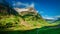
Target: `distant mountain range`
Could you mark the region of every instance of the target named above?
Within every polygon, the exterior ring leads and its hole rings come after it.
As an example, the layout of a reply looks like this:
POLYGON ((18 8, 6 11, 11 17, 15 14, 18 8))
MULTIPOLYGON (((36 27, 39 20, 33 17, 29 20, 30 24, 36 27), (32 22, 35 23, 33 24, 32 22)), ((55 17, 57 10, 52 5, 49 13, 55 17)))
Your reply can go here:
POLYGON ((55 22, 60 21, 60 17, 55 17, 55 19, 45 19, 46 21, 51 22, 55 22))

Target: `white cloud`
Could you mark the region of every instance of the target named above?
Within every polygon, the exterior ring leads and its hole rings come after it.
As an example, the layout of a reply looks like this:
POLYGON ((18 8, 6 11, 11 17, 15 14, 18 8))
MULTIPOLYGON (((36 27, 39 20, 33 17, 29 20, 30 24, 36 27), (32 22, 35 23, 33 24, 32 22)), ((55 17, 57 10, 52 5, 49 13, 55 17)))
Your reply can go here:
POLYGON ((42 17, 45 19, 50 19, 55 20, 55 18, 51 17, 42 17))
POLYGON ((45 19, 51 19, 55 20, 55 18, 54 17, 50 17, 47 15, 43 16, 41 16, 45 19))
POLYGON ((58 16, 54 16, 56 17, 60 17, 60 15, 58 16))
POLYGON ((18 2, 14 2, 13 5, 13 6, 17 6, 17 7, 21 5, 28 7, 34 7, 34 3, 29 4, 27 3, 18 2))
POLYGON ((58 16, 53 17, 57 20, 59 17, 60 19, 60 15, 58 16))
POLYGON ((43 19, 47 19, 58 20, 56 19, 60 18, 60 14, 59 16, 54 16, 54 17, 46 15, 41 17, 45 18, 43 19))
POLYGON ((45 18, 48 19, 54 19, 56 18, 50 17, 45 18))

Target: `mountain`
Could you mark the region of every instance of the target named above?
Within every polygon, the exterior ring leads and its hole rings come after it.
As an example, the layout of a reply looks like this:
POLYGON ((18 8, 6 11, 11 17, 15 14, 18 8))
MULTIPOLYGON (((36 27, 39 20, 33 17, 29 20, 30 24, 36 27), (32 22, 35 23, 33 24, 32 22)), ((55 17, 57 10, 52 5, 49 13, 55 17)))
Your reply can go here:
POLYGON ((47 22, 52 23, 57 20, 53 19, 49 18, 51 19, 45 19, 47 22))
POLYGON ((10 7, 2 5, 1 3, 0 6, 0 30, 4 30, 2 31, 7 30, 5 31, 12 30, 28 30, 42 27, 42 24, 46 24, 46 22, 41 16, 41 15, 36 12, 35 8, 31 7, 27 8, 14 8, 14 9, 10 7), (1 10, 1 8, 2 8, 2 9, 1 10))
POLYGON ((48 22, 53 23, 60 23, 60 17, 56 17, 53 19, 44 19, 48 22))
POLYGON ((56 23, 60 23, 60 17, 57 17, 57 20, 53 21, 56 23))
POLYGON ((57 17, 58 21, 60 21, 60 17, 57 17))
POLYGON ((46 22, 41 16, 41 15, 36 12, 35 8, 31 7, 27 8, 14 8, 19 14, 24 21, 24 23, 27 23, 22 25, 28 26, 26 25, 29 24, 28 27, 40 28, 42 24, 46 24, 46 22))

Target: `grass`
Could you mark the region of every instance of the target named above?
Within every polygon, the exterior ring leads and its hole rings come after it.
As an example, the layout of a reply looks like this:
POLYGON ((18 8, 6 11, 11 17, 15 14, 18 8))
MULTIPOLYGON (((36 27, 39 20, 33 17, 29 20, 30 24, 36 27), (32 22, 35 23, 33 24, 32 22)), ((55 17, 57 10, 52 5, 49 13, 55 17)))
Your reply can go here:
POLYGON ((60 28, 47 28, 43 27, 43 28, 36 29, 24 31, 16 30, 18 31, 6 31, 0 32, 0 34, 60 34, 60 28))
POLYGON ((40 15, 25 15, 25 17, 23 17, 23 16, 21 17, 21 16, 15 16, 15 15, 0 15, 0 17, 1 19, 0 19, 0 25, 2 28, 7 28, 7 30, 32 30, 32 29, 41 28, 45 26, 55 26, 55 25, 58 25, 59 23, 53 23, 51 24, 46 22, 44 19, 42 19, 40 15), (23 18, 22 17, 23 17, 23 18), (9 27, 9 28, 8 28, 9 27))

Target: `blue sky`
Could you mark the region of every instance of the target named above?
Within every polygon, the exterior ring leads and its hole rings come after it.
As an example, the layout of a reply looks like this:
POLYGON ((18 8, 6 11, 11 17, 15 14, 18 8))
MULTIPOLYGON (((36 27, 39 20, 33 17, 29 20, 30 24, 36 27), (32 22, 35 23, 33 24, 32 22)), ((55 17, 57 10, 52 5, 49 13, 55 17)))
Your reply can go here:
POLYGON ((52 17, 60 16, 60 0, 7 0, 7 2, 9 2, 13 7, 25 7, 25 6, 22 6, 22 5, 28 5, 28 6, 32 4, 32 5, 34 5, 34 8, 38 11, 38 13, 42 15, 42 17, 46 18, 45 17, 50 17, 51 18, 52 17), (21 2, 19 3, 19 2, 21 2), (21 5, 21 4, 23 4, 21 5), (19 5, 20 4, 20 5, 19 5))

